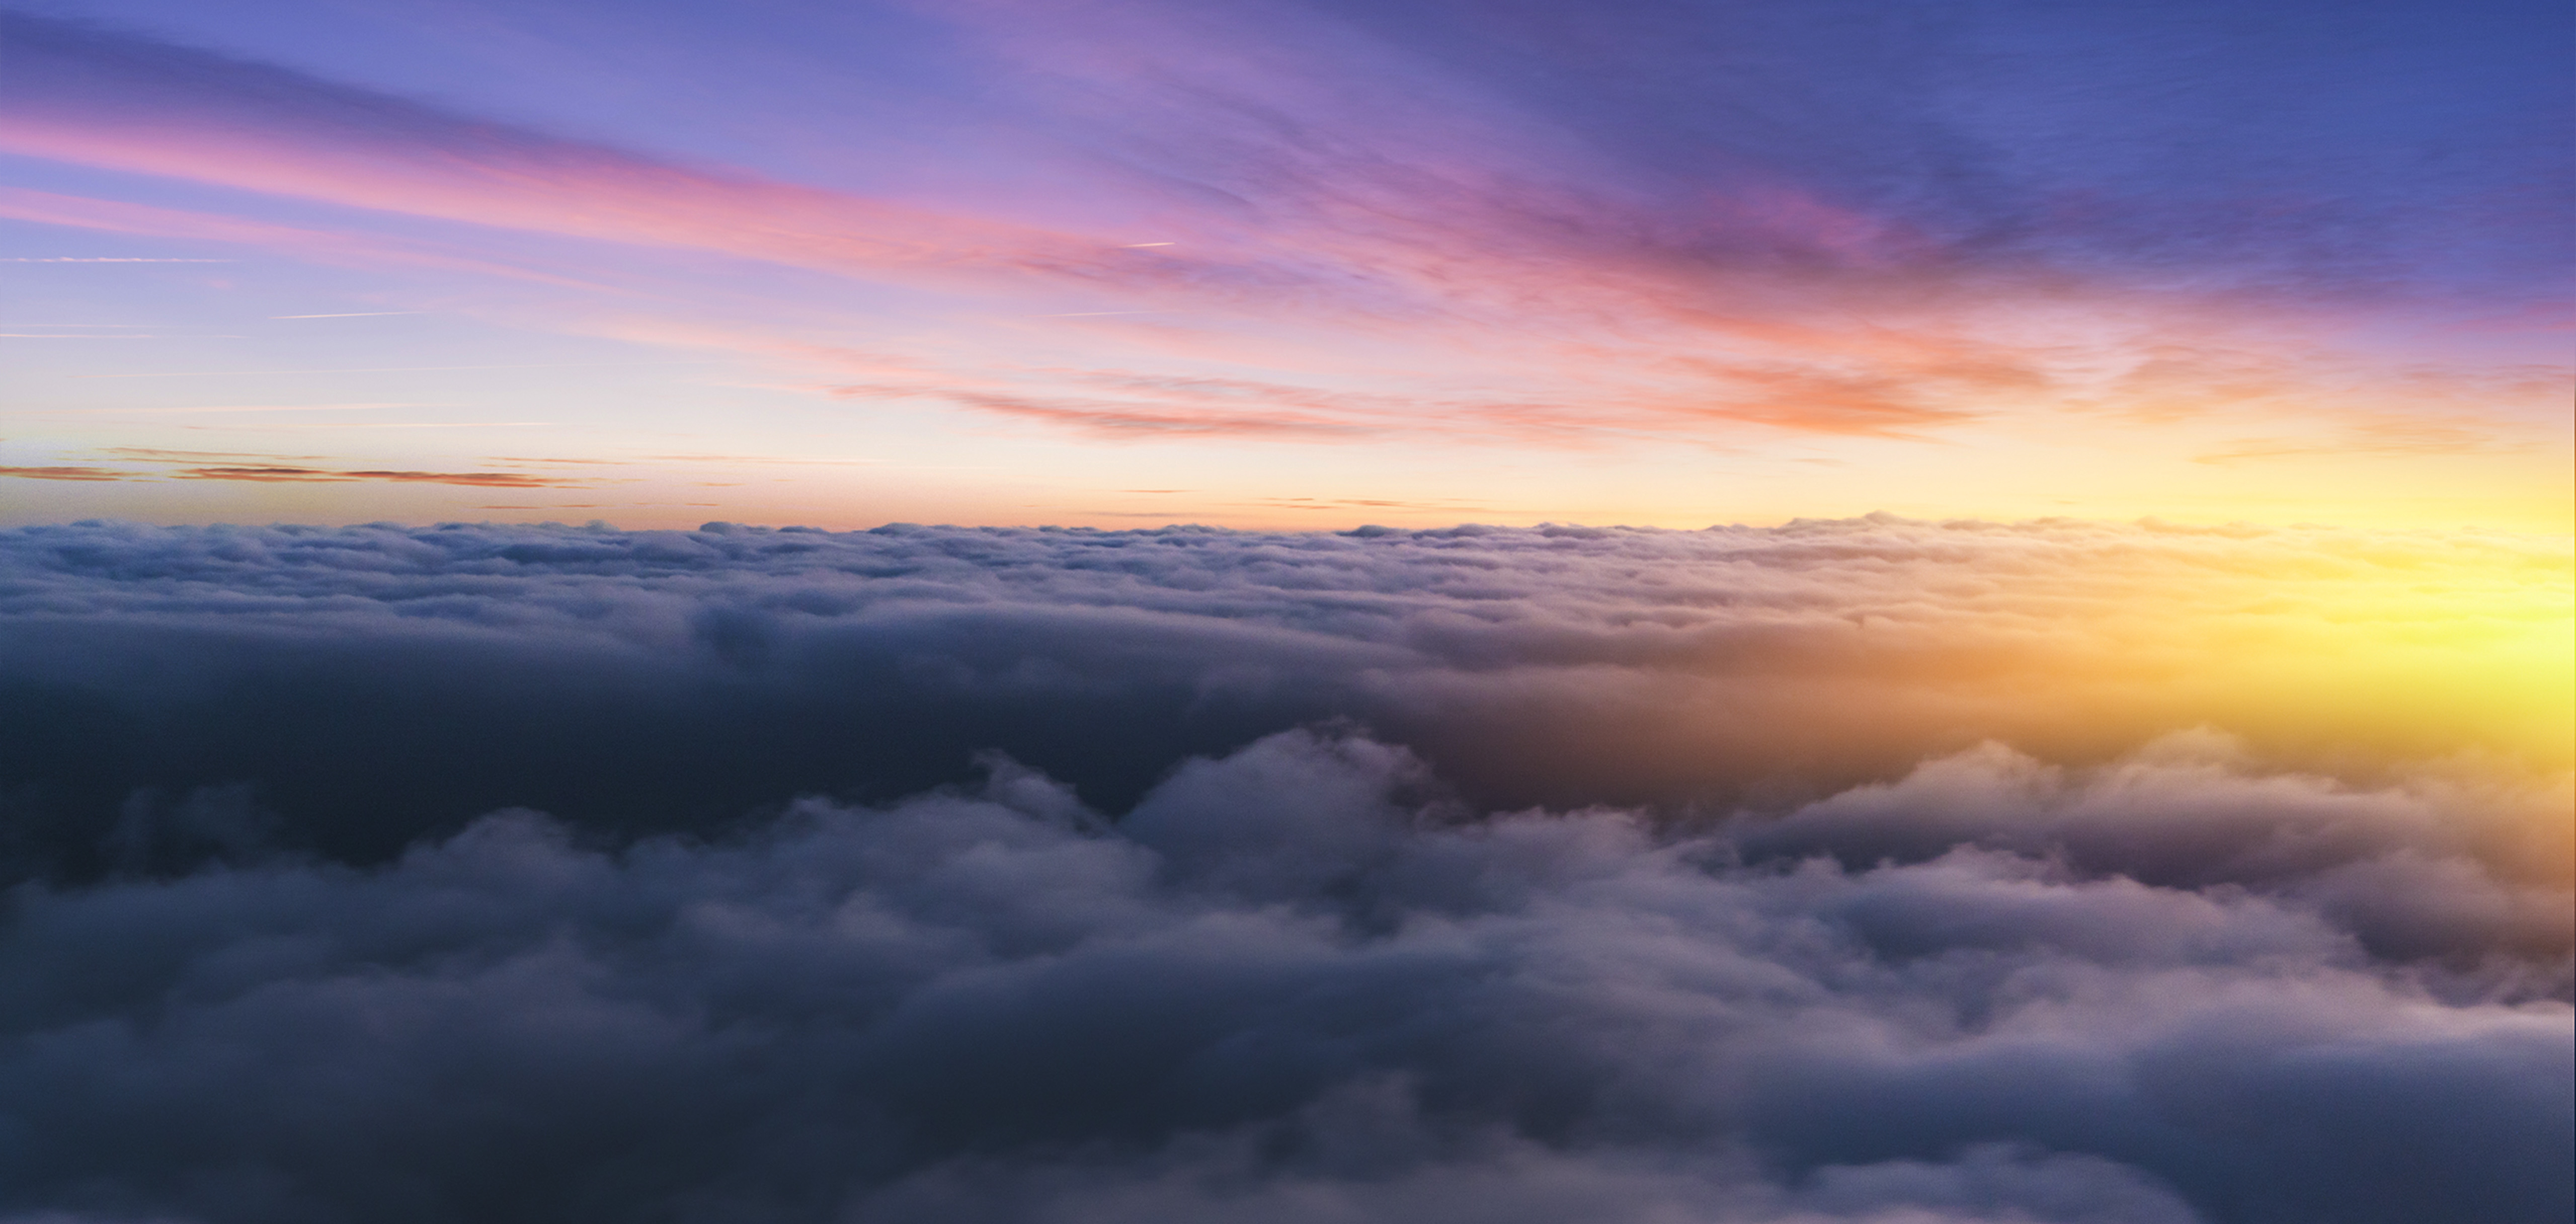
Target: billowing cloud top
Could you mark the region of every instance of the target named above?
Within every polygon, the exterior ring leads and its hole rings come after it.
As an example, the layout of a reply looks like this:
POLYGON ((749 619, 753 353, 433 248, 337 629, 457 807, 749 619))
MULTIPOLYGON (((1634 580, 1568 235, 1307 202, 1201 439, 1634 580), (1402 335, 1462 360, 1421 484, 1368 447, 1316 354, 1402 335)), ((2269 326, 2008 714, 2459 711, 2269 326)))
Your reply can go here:
POLYGON ((2031 1222, 2556 1221, 2571 1209, 2571 868, 2566 736, 2533 721, 2567 713, 2565 549, 2510 537, 1874 520, 1690 532, 1556 528, 1264 535, 1214 531, 408 529, 53 527, 0 534, 0 657, 12 891, 0 951, 1 1217, 16 1220, 1017 1220, 2031 1222))

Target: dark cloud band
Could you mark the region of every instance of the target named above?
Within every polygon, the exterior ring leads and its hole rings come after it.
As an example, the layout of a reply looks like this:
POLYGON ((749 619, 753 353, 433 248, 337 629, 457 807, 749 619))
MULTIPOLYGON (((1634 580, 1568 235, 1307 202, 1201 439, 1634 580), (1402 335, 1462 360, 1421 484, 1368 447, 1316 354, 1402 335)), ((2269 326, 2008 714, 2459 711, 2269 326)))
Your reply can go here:
MULTIPOLYGON (((746 836, 589 852, 537 815, 504 813, 374 871, 283 863, 65 892, 21 891, 0 954, 9 1039, 0 1049, 0 1204, 112 1220, 1185 1220, 2552 1221, 2569 1209, 2569 1014, 2495 973, 2448 1002, 2365 948, 2331 901, 2335 869, 2166 888, 1968 842, 1931 860, 1854 869, 1761 851, 1759 837, 1660 835, 1626 812, 1530 813, 1474 820, 1420 799, 1420 764, 1382 744, 1293 733, 1179 771, 1111 830, 1058 784, 997 759, 987 785, 862 811, 811 801, 746 836)), ((2189 799, 2194 767, 2169 761, 2053 796, 2058 816, 2155 838, 2162 804, 2189 799)), ((1969 759, 1913 786, 1928 800, 1972 774, 2009 786, 2012 762, 1969 759)), ((2257 802, 2273 781, 2201 771, 2199 798, 2257 802)), ((2452 904, 2511 890, 2450 859, 2452 904)))

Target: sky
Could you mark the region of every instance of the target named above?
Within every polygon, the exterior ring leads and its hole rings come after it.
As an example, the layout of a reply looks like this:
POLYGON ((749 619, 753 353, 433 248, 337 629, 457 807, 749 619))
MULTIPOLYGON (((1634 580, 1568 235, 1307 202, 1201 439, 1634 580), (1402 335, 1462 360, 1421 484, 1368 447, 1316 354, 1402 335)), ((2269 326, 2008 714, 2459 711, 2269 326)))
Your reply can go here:
POLYGON ((1326 529, 1552 521, 1689 527, 1868 514, 2566 530, 2570 516, 2571 209, 2576 197, 2565 6, 2540 3, 1681 3, 785 3, 91 0, 17 5, 0 16, 0 344, 8 355, 0 446, 9 521, 591 521, 661 529, 718 520, 850 528, 897 522, 1326 529))
POLYGON ((2562 1224, 2576 1213, 2576 518, 2568 346, 2576 319, 2576 14, 2528 2, 1895 0, 726 0, 0 0, 0 1224, 2562 1224))

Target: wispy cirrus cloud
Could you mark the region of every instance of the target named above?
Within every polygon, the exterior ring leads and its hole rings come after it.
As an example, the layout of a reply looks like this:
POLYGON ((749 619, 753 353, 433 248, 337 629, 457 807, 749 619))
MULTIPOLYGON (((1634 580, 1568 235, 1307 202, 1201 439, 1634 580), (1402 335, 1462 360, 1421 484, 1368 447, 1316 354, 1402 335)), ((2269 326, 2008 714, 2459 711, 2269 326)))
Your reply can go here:
POLYGON ((175 480, 305 484, 367 482, 519 488, 589 488, 597 482, 508 471, 452 472, 310 466, 320 456, 284 456, 249 453, 192 451, 142 447, 110 447, 103 451, 126 466, 69 465, 0 467, 0 477, 74 481, 175 480))
MULTIPOLYGON (((0 262, 47 264, 209 264, 238 262, 230 259, 212 258, 158 257, 8 257, 0 262)), ((67 224, 73 223, 56 220, 59 214, 50 213, 19 218, 67 224)))
MULTIPOLYGON (((1402 170, 1392 158, 1405 142, 1325 157, 1265 178, 1258 228, 1216 213, 1175 221, 1187 238, 1151 243, 1103 239, 828 192, 547 135, 274 68, 90 28, 20 16, 0 148, 400 214, 517 230, 731 255, 869 279, 1039 296, 1077 290, 1118 304, 1046 314, 1108 345, 1228 347, 1228 333, 1281 327, 1325 337, 1365 327, 1398 344, 1442 353, 1551 390, 1495 413, 1441 394, 1399 398, 1335 394, 1337 422, 1235 410, 1208 394, 1186 412, 1088 403, 1082 395, 1017 388, 963 389, 942 398, 969 409, 1129 437, 1211 433, 1351 439, 1418 421, 1444 432, 1513 432, 1586 386, 1602 410, 1648 432, 1743 427, 1849 434, 1893 433, 1975 417, 1959 396, 1992 384, 1959 375, 1962 339, 1915 327, 1855 332, 1798 321, 1777 274, 1827 265, 1867 278, 1904 272, 1930 249, 1879 222, 1778 184, 1703 209, 1692 234, 1656 238, 1615 203, 1485 166, 1504 146, 1468 144, 1402 170), (1669 358, 1716 343, 1769 353, 1719 372, 1669 358), (1620 367, 1661 367, 1643 387, 1620 367)), ((558 274, 420 249, 415 244, 23 191, 0 199, 0 215, 245 244, 322 256, 561 280, 558 274)), ((1381 123, 1421 126, 1419 106, 1387 113, 1381 123)), ((1289 147, 1274 138, 1250 150, 1267 157, 1289 147)), ((1258 91, 1278 82, 1249 76, 1238 87, 1258 91)), ((1257 122, 1229 103, 1226 122, 1257 122)))
MULTIPOLYGON (((818 356, 822 333, 901 330, 907 370, 829 382, 1117 439, 1230 436, 1334 442, 1428 434, 1520 444, 1757 437, 1931 438, 2076 408, 2149 426, 2201 412, 2326 419, 2365 410, 2405 376, 2368 352, 2325 344, 2328 377, 2281 355, 2351 304, 2424 282, 2433 263, 2371 265, 2352 249, 2286 242, 2281 226, 2357 232, 2387 201, 2334 195, 2334 162, 2299 163, 2293 191, 2231 162, 2198 193, 2141 186, 2114 200, 2069 189, 2082 158, 2039 127, 1970 107, 1919 68, 1927 44, 1968 54, 2002 32, 1855 1, 1824 19, 1633 5, 1604 33, 1519 9, 1502 19, 1428 1, 1370 17, 1305 5, 937 6, 931 19, 984 61, 996 124, 1061 151, 1068 201, 958 181, 897 200, 601 141, 101 28, 18 15, 0 148, 359 210, 352 227, 441 221, 441 245, 51 198, 0 200, 26 218, 588 285, 585 305, 521 313, 576 332, 640 332, 752 354, 818 356), (869 282, 921 296, 859 310, 734 274, 642 272, 592 241, 869 282), (1265 404, 1225 383, 1278 386, 1265 404)), ((2496 182, 2465 171, 2426 176, 2424 207, 2458 211, 2500 192, 2550 192, 2548 167, 2500 156, 2496 182)))
MULTIPOLYGON (((5 16, 15 67, 0 91, 10 117, 0 121, 0 146, 11 151, 385 211, 567 236, 712 251, 846 270, 1010 268, 1116 280, 1093 243, 1067 236, 681 165, 619 148, 568 140, 282 69, 80 25, 15 14, 5 16)), ((227 238, 217 222, 199 222, 200 237, 273 242, 283 236, 251 225, 227 238)))
POLYGON ((189 405, 183 406, 72 410, 87 415, 106 414, 129 415, 174 415, 338 411, 368 411, 392 408, 434 406, 418 402, 385 401, 309 404, 189 405))
POLYGON ((113 481, 127 478, 128 473, 114 469, 73 465, 55 465, 51 466, 14 466, 0 467, 0 477, 64 481, 113 481))
POLYGON ((435 472, 384 470, 344 470, 272 465, 183 467, 168 474, 172 479, 240 481, 258 483, 317 483, 365 481, 521 488, 552 487, 588 487, 580 482, 506 472, 435 472))
MULTIPOLYGON (((365 235, 280 225, 234 217, 11 187, 0 187, 0 218, 167 238, 240 244, 264 248, 303 261, 364 267, 408 267, 529 281, 563 287, 596 287, 528 268, 426 249, 420 245, 365 235)), ((229 263, 233 260, 155 260, 118 261, 123 262, 229 263)))

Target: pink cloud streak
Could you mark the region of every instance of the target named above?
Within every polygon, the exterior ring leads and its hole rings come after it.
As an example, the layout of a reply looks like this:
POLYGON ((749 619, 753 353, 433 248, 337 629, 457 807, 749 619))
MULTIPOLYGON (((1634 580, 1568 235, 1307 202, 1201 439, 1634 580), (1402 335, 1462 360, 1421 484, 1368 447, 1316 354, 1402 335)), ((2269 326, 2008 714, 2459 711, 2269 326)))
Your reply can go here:
MULTIPOLYGON (((2254 405, 2277 416, 2315 380, 2229 374, 2244 355, 2142 339, 2201 326, 2194 302, 2142 303, 2107 289, 1956 277, 1956 253, 1901 222, 1749 170, 1738 187, 1675 213, 1567 183, 1585 157, 1535 119, 1433 72, 1407 72, 1403 90, 1352 88, 1373 50, 1300 25, 1248 39, 1217 13, 948 5, 1010 57, 1045 57, 1058 78, 1097 86, 1187 158, 1226 161, 1243 181, 1242 207, 1166 210, 1155 245, 812 188, 490 122, 257 64, 29 19, 0 101, 0 150, 407 216, 738 258, 869 281, 965 292, 998 309, 994 318, 942 324, 970 338, 944 356, 866 354, 750 328, 669 319, 650 328, 690 343, 820 361, 842 395, 924 399, 1121 438, 1219 434, 1331 440, 1420 431, 1522 442, 1775 433, 1912 438, 2041 404, 2187 415, 2254 405), (2026 300, 2097 325, 2091 372, 2005 317, 2026 300), (1079 363, 1011 356, 1072 335, 1085 342, 1079 363), (1170 82, 1169 98, 1133 82, 1170 82)), ((520 266, 419 249, 418 244, 15 189, 0 193, 0 216, 137 234, 243 243, 327 262, 390 263, 599 288, 520 266)))

